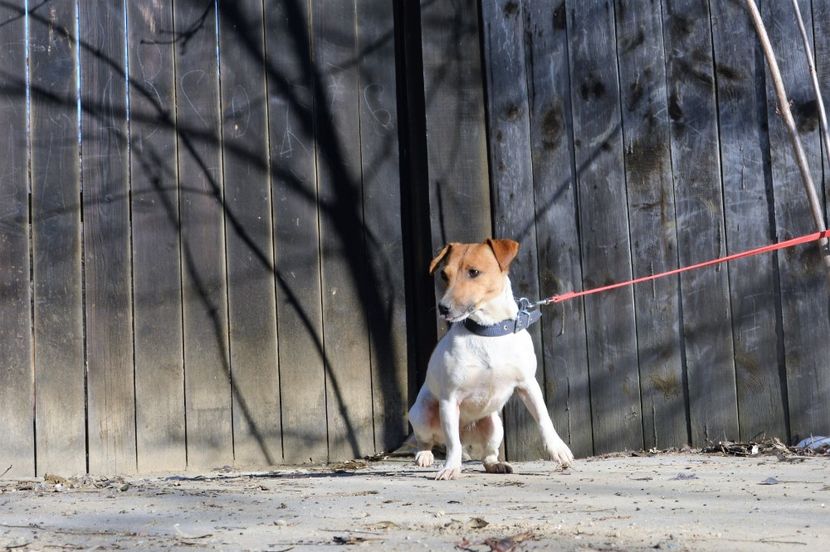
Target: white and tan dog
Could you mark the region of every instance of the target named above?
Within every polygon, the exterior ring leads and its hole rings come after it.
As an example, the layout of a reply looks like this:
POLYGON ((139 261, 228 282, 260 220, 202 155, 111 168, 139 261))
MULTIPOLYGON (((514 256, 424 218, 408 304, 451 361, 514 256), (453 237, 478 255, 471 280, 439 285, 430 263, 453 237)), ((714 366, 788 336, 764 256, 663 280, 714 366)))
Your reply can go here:
POLYGON ((436 347, 431 356, 425 382, 408 414, 417 442, 416 464, 429 467, 434 461, 432 447, 437 444, 447 445, 446 462, 435 478, 445 480, 457 478, 461 473, 462 447, 469 446, 473 457, 482 458, 486 472, 512 473, 512 467, 497 457, 504 433, 499 413, 515 390, 538 424, 548 457, 565 467, 573 461, 573 454, 555 431, 544 402, 542 392, 535 378, 537 362, 531 338, 526 330, 495 337, 478 335, 469 330, 462 321, 469 319, 484 327, 516 319, 519 310, 513 295, 507 269, 520 248, 516 241, 489 239, 479 244, 450 243, 431 261, 430 274, 444 261, 440 274, 447 288, 439 304, 439 312, 452 326, 436 347))

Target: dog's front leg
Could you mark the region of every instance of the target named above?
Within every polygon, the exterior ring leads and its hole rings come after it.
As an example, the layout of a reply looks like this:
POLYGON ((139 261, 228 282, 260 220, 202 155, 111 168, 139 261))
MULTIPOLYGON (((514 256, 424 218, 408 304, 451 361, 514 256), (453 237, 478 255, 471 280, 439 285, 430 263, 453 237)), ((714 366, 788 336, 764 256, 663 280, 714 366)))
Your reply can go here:
POLYGON ((521 399, 538 425, 543 439, 546 450, 551 460, 558 462, 564 468, 572 464, 574 458, 571 451, 555 430, 544 402, 543 394, 535 378, 530 378, 516 389, 521 399))
POLYGON ((439 411, 442 430, 444 434, 446 449, 446 457, 445 464, 435 477, 436 480, 444 480, 455 479, 460 476, 461 471, 462 453, 462 446, 460 438, 460 414, 458 402, 454 399, 443 399, 439 401, 439 411))

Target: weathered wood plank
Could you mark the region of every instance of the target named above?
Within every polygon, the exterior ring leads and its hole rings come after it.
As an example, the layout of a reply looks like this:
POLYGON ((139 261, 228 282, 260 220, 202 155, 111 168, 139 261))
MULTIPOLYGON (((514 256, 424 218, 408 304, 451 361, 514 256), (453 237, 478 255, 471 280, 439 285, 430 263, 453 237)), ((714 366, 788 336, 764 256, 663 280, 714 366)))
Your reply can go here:
POLYGON ((3 436, 3 444, 0 448, 0 468, 4 471, 10 466, 7 477, 32 477, 35 472, 35 459, 33 418, 34 394, 32 372, 32 345, 28 193, 28 148, 25 75, 26 71, 25 2, 18 0, 0 6, 0 26, 3 30, 3 39, 0 45, 0 308, 0 391, 0 432, 3 436))
POLYGON ((282 459, 280 424, 279 380, 277 362, 276 319, 271 198, 268 171, 268 144, 266 84, 264 70, 263 4, 261 0, 246 0, 219 4, 221 83, 225 196, 225 219, 227 242, 228 290, 234 426, 234 455, 237 465, 271 465, 282 459))
POLYGON ((354 0, 315 0, 312 7, 314 64, 319 76, 315 91, 318 185, 321 214, 322 274, 324 337, 327 360, 327 405, 329 452, 331 460, 358 457, 374 451, 374 441, 368 325, 365 298, 377 291, 368 289, 361 192, 361 167, 358 74, 356 61, 358 57, 354 0))
MULTIPOLYGON (((571 40, 570 57, 575 152, 582 242, 583 284, 585 288, 631 278, 631 260, 623 159, 623 148, 613 9, 610 1, 592 0, 581 2, 567 2, 567 23, 571 40)), ((612 293, 586 298, 585 305, 593 423, 594 447, 597 453, 626 449, 640 449, 643 445, 643 437, 633 292, 627 288, 612 293)))
POLYGON ((228 342, 228 324, 221 158, 219 134, 220 130, 217 70, 216 17, 213 0, 194 2, 178 0, 174 3, 177 116, 182 259, 185 381, 188 457, 188 466, 205 467, 228 464, 233 462, 231 412, 232 406, 228 342))
MULTIPOLYGON (((714 80, 708 3, 701 0, 671 0, 663 4, 663 27, 666 55, 669 99, 668 112, 671 120, 672 162, 676 204, 678 255, 681 266, 717 257, 726 253, 714 80)), ((692 445, 700 446, 711 440, 738 439, 735 376, 727 270, 721 266, 684 273, 681 278, 684 343, 688 386, 692 445)))
POLYGON ((63 474, 86 472, 83 319, 82 309, 80 172, 78 144, 77 81, 75 27, 76 1, 60 0, 32 10, 30 20, 31 144, 34 304, 35 383, 36 393, 35 416, 38 474, 56 470, 63 474))
MULTIPOLYGON (((544 0, 526 0, 524 6, 527 71, 529 76, 530 138, 534 183, 536 232, 541 297, 580 288, 582 278, 573 165, 573 138, 570 91, 567 26, 564 0, 557 4, 544 0)), ((561 307, 545 307, 542 322, 542 356, 545 373, 547 405, 557 430, 576 456, 587 456, 593 453, 589 380, 583 302, 575 301, 561 307)), ((521 235, 534 230, 533 225, 526 223, 521 226, 521 235)))
MULTIPOLYGON (((624 150, 633 272, 637 276, 657 273, 677 267, 677 248, 674 193, 671 175, 671 144, 667 106, 665 59, 662 36, 662 18, 660 4, 631 0, 617 0, 615 8, 622 108, 624 150)), ((643 411, 644 444, 646 448, 680 447, 689 443, 687 426, 686 395, 683 378, 679 279, 665 278, 634 288, 643 411)))
POLYGON ((125 42, 123 5, 109 2, 79 3, 79 32, 82 39, 80 54, 81 68, 81 134, 82 166, 86 333, 87 351, 88 448, 89 470, 95 473, 127 473, 136 471, 135 410, 132 327, 130 229, 127 142, 127 118, 124 55, 125 42))
MULTIPOLYGON (((490 192, 480 52, 478 4, 475 0, 458 0, 440 2, 421 0, 420 5, 424 98, 432 251, 436 254, 446 242, 478 242, 492 235, 490 192)), ((446 330, 446 323, 437 320, 439 336, 446 330)), ((441 294, 436 281, 436 303, 441 294)))
POLYGON ((186 464, 184 374, 183 370, 181 280, 176 154, 173 47, 165 31, 173 28, 171 5, 162 5, 150 0, 127 2, 130 85, 130 151, 132 202, 133 283, 134 313, 137 463, 139 471, 183 469, 186 464))
MULTIPOLYGON (((791 437, 794 442, 809 436, 830 432, 830 375, 827 369, 830 356, 830 343, 826 338, 830 331, 830 307, 826 278, 816 244, 779 252, 778 262, 791 437)), ((814 182, 821 182, 821 157, 816 106, 801 39, 791 4, 787 2, 767 2, 760 7, 779 65, 814 182)), ((785 127, 777 114, 776 99, 772 84, 767 82, 767 114, 769 121, 770 153, 777 239, 784 240, 815 231, 815 227, 785 127)), ((812 27, 810 2, 802 1, 800 7, 808 31, 812 27)))
POLYGON ((309 27, 309 15, 305 4, 292 1, 269 0, 265 5, 269 106, 272 189, 276 251, 278 327, 283 449, 286 462, 324 462, 328 457, 325 379, 320 278, 320 257, 313 124, 313 97, 309 27))
POLYGON ((370 332, 375 441, 378 450, 394 450, 403 442, 407 428, 405 415, 407 406, 407 332, 401 197, 396 78, 395 36, 393 4, 385 0, 359 0, 357 6, 359 67, 360 73, 360 132, 366 241, 372 295, 368 297, 367 308, 370 332))
MULTIPOLYGON (((535 298, 540 296, 538 274, 536 232, 534 216, 534 196, 529 119, 529 104, 525 63, 524 36, 524 18, 521 6, 513 0, 487 0, 482 3, 483 58, 486 72, 489 145, 495 235, 501 238, 515 239, 522 246, 511 268, 511 281, 515 295, 535 298)), ((506 453, 509 460, 537 459, 545 456, 544 447, 539 435, 538 426, 516 395, 505 405, 504 416, 506 453)), ((530 329, 536 351, 541 350, 541 326, 537 325, 530 329)), ((544 366, 541 362, 536 371, 536 378, 544 389, 544 366)))
MULTIPOLYGON (((582 279, 578 237, 578 227, 573 180, 573 146, 570 104, 567 33, 564 1, 557 5, 535 0, 527 0, 523 6, 525 32, 530 122, 530 144, 535 200, 535 228, 530 220, 519 226, 520 237, 531 232, 536 233, 541 297, 578 287, 582 279)), ((593 453, 587 359, 582 302, 575 302, 566 309, 546 309, 542 324, 542 350, 548 408, 558 431, 578 457, 593 453)))
POLYGON ((423 61, 425 108, 432 222, 433 248, 437 250, 449 241, 472 242, 480 241, 492 234, 485 121, 479 46, 478 9, 475 0, 457 0, 450 2, 437 2, 421 0, 422 57, 423 61), (463 211, 464 217, 456 216, 463 211))
MULTIPOLYGON (((830 104, 830 32, 826 31, 830 28, 830 2, 822 1, 812 2, 812 13, 814 52, 814 61, 825 108, 830 104)), ((827 157, 826 150, 822 147, 822 172, 823 176, 821 189, 817 188, 817 192, 821 198, 821 190, 824 190, 825 218, 830 211, 830 197, 827 193, 828 187, 827 181, 830 177, 830 161, 827 157)))
MULTIPOLYGON (((718 105, 727 252, 734 253, 774 241, 772 196, 767 184, 770 178, 766 104, 764 89, 764 61, 753 26, 744 7, 738 3, 719 2, 711 4, 718 105)), ((732 314, 740 438, 747 441, 762 435, 784 439, 788 438, 783 385, 782 344, 778 337, 776 283, 773 255, 753 257, 728 265, 732 314)))
MULTIPOLYGON (((812 14, 814 34, 814 56, 821 90, 825 107, 830 104, 830 31, 830 2, 812 2, 812 14)), ((825 218, 830 212, 830 199, 828 183, 830 179, 830 161, 824 153, 827 150, 822 150, 823 172, 822 188, 825 200, 825 218)), ((825 413, 825 422, 822 431, 830 434, 830 417, 825 413)), ((822 296, 820 291, 816 291, 818 297, 826 297, 826 294, 822 296)), ((821 198, 822 189, 816 189, 821 198)), ((826 379, 823 388, 827 389, 826 379)), ((824 402, 826 407, 827 400, 825 396, 824 402)), ((809 429, 809 431, 820 431, 818 430, 809 429)))
MULTIPOLYGON (((825 108, 830 104, 830 26, 830 2, 817 2, 812 2, 813 36, 813 60, 816 65, 816 71, 825 108)), ((825 217, 830 213, 830 161, 827 157, 827 153, 822 146, 822 187, 824 191, 825 217)), ((821 190, 817 189, 819 196, 821 198, 821 190)))

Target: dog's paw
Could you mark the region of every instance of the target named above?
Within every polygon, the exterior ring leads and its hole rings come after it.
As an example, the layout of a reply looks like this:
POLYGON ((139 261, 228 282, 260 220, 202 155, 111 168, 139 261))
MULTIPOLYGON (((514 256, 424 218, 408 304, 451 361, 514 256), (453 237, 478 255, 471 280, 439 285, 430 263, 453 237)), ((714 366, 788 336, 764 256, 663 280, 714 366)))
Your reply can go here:
POLYGON ((428 450, 421 450, 416 453, 415 458, 415 462, 417 466, 424 467, 428 467, 432 465, 434 461, 434 457, 432 451, 428 450))
POLYGON ((453 467, 449 467, 445 465, 438 473, 435 477, 435 480, 447 480, 458 479, 461 474, 461 466, 453 467))
POLYGON ((556 442, 547 451, 550 459, 558 463, 562 468, 566 468, 573 464, 574 458, 573 454, 567 445, 561 439, 556 442))
POLYGON ((494 463, 484 463, 484 468, 487 473, 499 473, 503 474, 508 473, 513 473, 513 468, 509 463, 505 462, 496 462, 494 463))

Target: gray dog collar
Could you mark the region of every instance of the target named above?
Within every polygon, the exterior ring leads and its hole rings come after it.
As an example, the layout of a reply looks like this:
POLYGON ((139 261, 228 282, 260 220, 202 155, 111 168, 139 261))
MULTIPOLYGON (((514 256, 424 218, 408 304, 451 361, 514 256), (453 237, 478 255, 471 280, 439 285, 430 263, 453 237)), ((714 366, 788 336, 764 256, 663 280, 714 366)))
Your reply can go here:
POLYGON ((542 315, 540 309, 530 310, 530 303, 525 299, 521 299, 517 301, 519 307, 519 311, 516 318, 503 320, 491 325, 482 325, 468 318, 463 321, 465 328, 472 333, 479 336, 488 337, 496 337, 514 334, 526 329, 540 319, 542 315))

